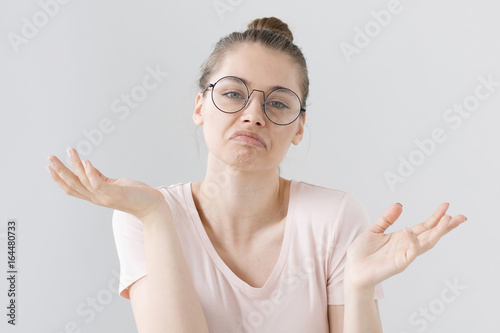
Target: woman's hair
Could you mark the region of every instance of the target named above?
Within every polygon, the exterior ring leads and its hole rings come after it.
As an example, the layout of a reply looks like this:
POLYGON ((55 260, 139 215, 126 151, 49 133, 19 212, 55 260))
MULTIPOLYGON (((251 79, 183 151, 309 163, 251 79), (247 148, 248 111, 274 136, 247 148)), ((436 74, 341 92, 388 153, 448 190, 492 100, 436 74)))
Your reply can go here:
POLYGON ((220 39, 215 46, 213 51, 205 63, 201 66, 201 74, 198 83, 200 91, 205 90, 209 83, 208 81, 211 75, 216 71, 218 67, 223 61, 227 53, 240 45, 248 43, 257 43, 272 50, 276 50, 288 55, 299 67, 300 81, 302 85, 303 96, 301 98, 302 106, 305 107, 307 98, 309 93, 309 81, 306 61, 301 50, 293 42, 293 36, 286 23, 275 17, 267 17, 253 20, 248 26, 247 30, 243 32, 234 32, 220 39))

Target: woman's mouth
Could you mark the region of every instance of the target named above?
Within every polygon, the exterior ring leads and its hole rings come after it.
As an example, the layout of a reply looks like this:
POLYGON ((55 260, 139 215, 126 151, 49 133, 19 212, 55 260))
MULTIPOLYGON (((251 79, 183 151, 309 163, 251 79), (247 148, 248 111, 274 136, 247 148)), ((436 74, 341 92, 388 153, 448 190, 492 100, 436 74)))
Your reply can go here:
POLYGON ((244 135, 238 135, 234 137, 233 140, 242 142, 247 143, 254 146, 265 147, 260 141, 251 137, 244 135))
POLYGON ((265 149, 266 145, 264 139, 258 134, 254 132, 250 131, 237 131, 232 135, 231 139, 249 144, 255 146, 264 147, 265 149))

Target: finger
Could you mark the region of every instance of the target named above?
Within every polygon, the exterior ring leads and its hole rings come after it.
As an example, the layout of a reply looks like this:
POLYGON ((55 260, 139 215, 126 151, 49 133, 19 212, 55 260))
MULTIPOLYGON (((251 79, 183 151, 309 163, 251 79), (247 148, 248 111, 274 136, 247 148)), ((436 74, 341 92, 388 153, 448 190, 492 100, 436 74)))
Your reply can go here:
POLYGON ((427 251, 434 247, 441 237, 446 234, 448 226, 452 218, 448 215, 444 215, 439 221, 437 225, 433 228, 419 235, 419 242, 423 252, 427 251))
POLYGON ((75 190, 67 185, 65 181, 61 178, 55 170, 54 171, 53 165, 47 165, 47 167, 50 172, 50 174, 52 178, 56 183, 66 194, 82 199, 89 200, 89 198, 75 190))
POLYGON ((90 180, 91 174, 95 174, 96 175, 105 182, 109 184, 113 179, 109 178, 105 176, 96 168, 90 163, 91 162, 87 160, 85 161, 84 162, 84 167, 86 171, 88 178, 89 176, 89 182, 90 180), (86 168, 85 162, 86 162, 88 162, 91 167, 88 171, 86 168), (89 171, 93 171, 90 175, 89 171))
POLYGON ((437 224, 445 213, 449 206, 449 203, 442 203, 437 209, 432 216, 427 219, 426 221, 419 224, 411 228, 412 233, 416 234, 417 236, 426 231, 436 226, 437 224))
POLYGON ((109 188, 109 184, 106 181, 108 178, 102 175, 102 173, 93 166, 89 160, 85 160, 83 164, 84 164, 85 171, 86 173, 86 177, 88 177, 89 183, 92 188, 93 189, 102 192, 107 192, 105 191, 109 188))
POLYGON ((85 197, 90 197, 90 192, 86 187, 82 185, 78 177, 70 170, 55 156, 49 156, 48 160, 51 164, 50 169, 58 176, 53 178, 56 182, 63 190, 67 194, 77 196, 75 193, 79 193, 81 195, 85 197))
POLYGON ((402 210, 402 205, 398 203, 391 205, 369 228, 372 232, 379 233, 383 233, 389 227, 397 220, 401 214, 402 210))
POLYGON ((459 214, 459 215, 454 216, 449 223, 445 234, 447 234, 447 233, 455 228, 466 221, 468 219, 463 215, 459 214))
POLYGON ((71 147, 66 150, 66 151, 68 155, 75 172, 74 172, 77 176, 82 184, 88 189, 90 189, 90 183, 86 174, 84 167, 77 151, 71 147))
POLYGON ((95 203, 108 207, 112 204, 116 204, 117 198, 123 197, 123 187, 113 184, 114 179, 106 177, 87 160, 83 162, 85 169, 86 173, 94 192, 95 196, 95 203))
POLYGON ((405 230, 406 237, 408 238, 410 242, 410 246, 406 252, 405 261, 405 267, 406 267, 412 262, 416 259, 416 257, 422 253, 422 251, 417 235, 412 232, 410 228, 406 227, 405 230))

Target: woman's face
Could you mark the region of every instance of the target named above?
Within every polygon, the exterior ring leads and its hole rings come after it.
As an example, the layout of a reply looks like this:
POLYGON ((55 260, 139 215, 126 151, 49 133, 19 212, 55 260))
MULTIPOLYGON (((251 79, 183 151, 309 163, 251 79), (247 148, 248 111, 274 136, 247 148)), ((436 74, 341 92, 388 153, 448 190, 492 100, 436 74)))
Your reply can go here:
MULTIPOLYGON (((263 94, 257 91, 253 93, 246 107, 240 111, 232 114, 224 113, 217 109, 211 100, 211 92, 209 88, 203 96, 200 92, 197 96, 193 119, 197 125, 203 125, 204 137, 210 154, 227 164, 251 171, 257 171, 276 170, 284 158, 291 143, 298 145, 302 139, 305 119, 302 115, 289 125, 284 126, 276 125, 267 118, 263 110, 263 94), (245 138, 232 138, 237 131, 245 131, 252 132, 260 136, 264 143, 264 147, 245 142, 245 138)), ((295 92, 298 96, 302 96, 298 66, 286 55, 274 50, 270 50, 258 44, 252 43, 242 45, 227 53, 222 63, 210 79, 210 83, 214 83, 219 79, 225 76, 235 76, 243 79, 246 83, 250 92, 254 89, 263 90, 267 96, 275 86, 282 86, 295 92)))

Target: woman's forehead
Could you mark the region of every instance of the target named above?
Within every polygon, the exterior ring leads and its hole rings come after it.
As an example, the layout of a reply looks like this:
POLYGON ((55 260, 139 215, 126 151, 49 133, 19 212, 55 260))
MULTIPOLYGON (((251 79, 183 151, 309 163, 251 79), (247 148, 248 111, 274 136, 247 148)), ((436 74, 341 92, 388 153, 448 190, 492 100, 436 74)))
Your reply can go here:
POLYGON ((241 78, 247 85, 251 89, 271 89, 274 87, 285 87, 295 91, 299 92, 301 88, 300 82, 299 67, 288 55, 276 50, 269 49, 258 44, 253 43, 251 44, 245 44, 227 52, 219 65, 217 70, 212 75, 212 82, 224 76, 235 76, 241 78))

